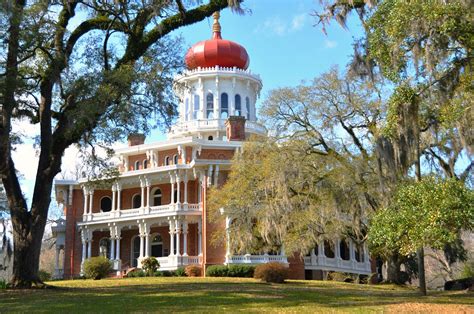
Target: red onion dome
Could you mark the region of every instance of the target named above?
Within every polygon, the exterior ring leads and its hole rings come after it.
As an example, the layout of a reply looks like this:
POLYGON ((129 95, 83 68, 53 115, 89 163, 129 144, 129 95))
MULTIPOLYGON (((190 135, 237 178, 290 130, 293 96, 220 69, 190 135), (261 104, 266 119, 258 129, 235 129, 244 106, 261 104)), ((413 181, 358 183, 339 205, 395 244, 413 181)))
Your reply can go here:
POLYGON ((221 34, 221 28, 218 21, 219 17, 219 12, 215 12, 213 15, 214 19, 213 30, 213 37, 212 39, 199 42, 191 47, 188 51, 185 57, 185 63, 190 70, 200 67, 212 67, 216 66, 225 67, 235 67, 246 70, 249 65, 249 57, 245 48, 234 42, 222 39, 221 34))

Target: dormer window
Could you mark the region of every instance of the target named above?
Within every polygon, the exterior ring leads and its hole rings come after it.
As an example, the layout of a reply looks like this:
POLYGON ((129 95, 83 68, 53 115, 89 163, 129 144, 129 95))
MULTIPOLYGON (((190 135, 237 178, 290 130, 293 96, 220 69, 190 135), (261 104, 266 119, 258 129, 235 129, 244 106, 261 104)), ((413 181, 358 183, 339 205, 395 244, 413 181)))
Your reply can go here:
POLYGON ((171 165, 170 164, 170 157, 168 156, 166 156, 164 162, 165 166, 171 165))
POLYGON ((144 161, 143 159, 143 169, 147 169, 148 163, 149 162, 145 159, 144 161))
POLYGON ((189 117, 189 100, 187 97, 185 100, 185 121, 188 121, 189 117))
POLYGON ((194 95, 194 101, 193 114, 193 118, 195 121, 198 117, 199 107, 200 99, 199 95, 194 95))
POLYGON ((139 166, 140 162, 137 160, 134 164, 134 170, 139 170, 139 166))
POLYGON ((178 155, 174 155, 173 158, 174 165, 177 165, 178 163, 178 155))

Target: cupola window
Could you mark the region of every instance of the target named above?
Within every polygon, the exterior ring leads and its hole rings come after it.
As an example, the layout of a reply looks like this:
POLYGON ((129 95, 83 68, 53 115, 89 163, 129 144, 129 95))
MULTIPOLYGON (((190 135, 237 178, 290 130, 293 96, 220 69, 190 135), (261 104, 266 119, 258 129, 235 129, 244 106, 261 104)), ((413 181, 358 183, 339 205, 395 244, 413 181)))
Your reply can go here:
POLYGON ((134 164, 134 170, 139 170, 139 166, 140 162, 137 160, 134 164))
POLYGON ((236 94, 235 97, 235 114, 236 116, 240 116, 241 114, 241 96, 238 94, 236 94))
POLYGON ((199 95, 194 95, 194 101, 193 114, 193 118, 195 121, 198 117, 199 107, 200 99, 199 95))
POLYGON ((221 96, 221 119, 225 119, 227 118, 229 113, 228 112, 228 94, 226 93, 222 93, 221 96))
POLYGON ((173 161, 176 166, 178 163, 178 155, 174 155, 173 157, 173 161))
POLYGON ((170 164, 170 157, 168 156, 166 156, 164 162, 165 166, 171 165, 170 164))
POLYGON ((247 97, 245 98, 246 112, 246 119, 249 120, 250 120, 250 102, 249 97, 247 97))
POLYGON ((188 121, 189 117, 189 100, 187 97, 185 100, 185 117, 184 115, 185 121, 188 121))
POLYGON ((212 93, 208 93, 206 99, 207 106, 206 104, 207 110, 207 119, 213 119, 214 117, 214 97, 212 93))

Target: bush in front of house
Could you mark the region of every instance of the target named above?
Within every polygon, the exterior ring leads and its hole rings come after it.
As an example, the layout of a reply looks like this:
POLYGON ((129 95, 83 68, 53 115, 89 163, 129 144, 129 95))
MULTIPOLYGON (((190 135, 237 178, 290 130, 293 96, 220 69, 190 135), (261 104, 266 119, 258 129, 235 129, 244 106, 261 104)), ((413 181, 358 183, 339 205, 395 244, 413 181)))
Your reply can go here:
POLYGON ((179 277, 183 277, 187 276, 186 271, 185 273, 185 268, 183 267, 179 267, 174 273, 175 276, 179 277))
POLYGON ((251 278, 254 276, 255 266, 249 265, 229 265, 228 267, 228 271, 227 276, 230 277, 238 277, 251 278))
POLYGON ((288 268, 284 264, 275 262, 268 263, 259 265, 255 268, 254 277, 268 283, 283 283, 288 277, 288 268))
POLYGON ((128 271, 127 278, 141 277, 145 277, 146 275, 146 274, 143 270, 139 269, 134 269, 136 270, 133 270, 129 272, 128 271))
POLYGON ((84 265, 84 274, 86 278, 96 280, 104 278, 111 272, 112 268, 112 264, 108 258, 101 256, 96 257, 92 257, 85 260, 84 265))
POLYGON ((213 277, 227 277, 228 273, 228 267, 224 265, 212 265, 206 268, 206 276, 213 277))
POLYGON ((202 268, 198 265, 189 265, 184 268, 185 272, 188 277, 199 277, 201 276, 202 268))
POLYGON ((0 290, 5 289, 9 288, 8 287, 8 284, 4 279, 0 278, 0 290))
POLYGON ((39 270, 38 273, 38 275, 40 279, 42 282, 49 281, 50 281, 52 276, 51 275, 50 273, 44 270, 39 270))
POLYGON ((159 262, 158 261, 155 257, 151 256, 142 260, 142 268, 148 276, 153 276, 160 266, 159 262))

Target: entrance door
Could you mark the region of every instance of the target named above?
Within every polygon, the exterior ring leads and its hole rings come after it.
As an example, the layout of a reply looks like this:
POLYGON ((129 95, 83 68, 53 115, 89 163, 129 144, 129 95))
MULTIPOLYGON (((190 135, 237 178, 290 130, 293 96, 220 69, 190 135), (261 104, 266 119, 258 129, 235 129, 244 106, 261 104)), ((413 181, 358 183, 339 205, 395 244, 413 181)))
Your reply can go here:
POLYGON ((140 237, 138 236, 136 236, 133 241, 132 261, 132 267, 137 267, 138 265, 138 258, 140 255, 140 237))
POLYGON ((151 248, 151 256, 158 257, 163 257, 163 242, 162 238, 160 234, 154 234, 152 235, 151 248))

